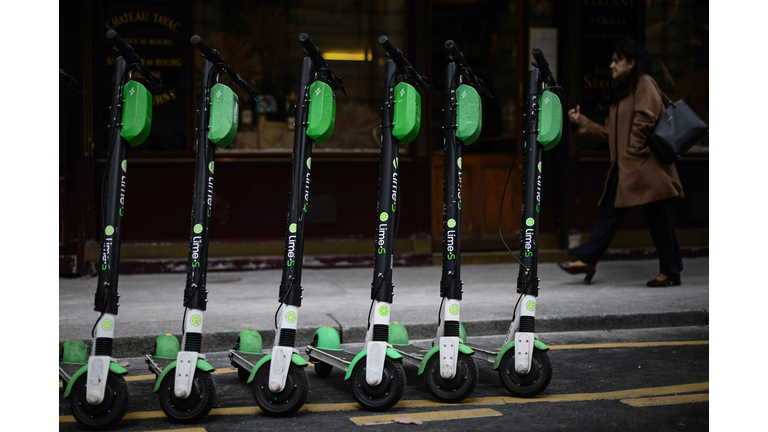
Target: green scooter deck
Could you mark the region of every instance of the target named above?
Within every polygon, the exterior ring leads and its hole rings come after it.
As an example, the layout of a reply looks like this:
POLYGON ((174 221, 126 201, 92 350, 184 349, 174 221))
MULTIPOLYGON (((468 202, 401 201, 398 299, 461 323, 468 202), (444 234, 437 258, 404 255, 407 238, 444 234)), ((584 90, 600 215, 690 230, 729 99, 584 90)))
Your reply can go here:
POLYGON ((79 364, 59 363, 59 372, 60 378, 65 384, 69 382, 74 374, 85 365, 83 364, 79 364))
POLYGON ((409 345, 394 345, 393 349, 400 353, 403 357, 403 361, 411 365, 418 367, 422 364, 421 363, 426 355, 430 350, 429 348, 425 348, 411 344, 409 345))
POLYGON ((481 345, 473 344, 469 343, 465 343, 465 345, 475 351, 474 357, 493 363, 495 362, 497 357, 500 350, 486 347, 481 345))
POLYGON ((157 357, 150 355, 146 355, 145 361, 148 365, 148 370, 158 376, 165 370, 167 366, 176 361, 176 358, 163 358, 157 357))
POLYGON ((232 366, 236 368, 239 367, 251 372, 255 366, 261 359, 267 355, 266 353, 258 354, 248 353, 244 353, 233 350, 230 350, 229 355, 231 362, 232 366))

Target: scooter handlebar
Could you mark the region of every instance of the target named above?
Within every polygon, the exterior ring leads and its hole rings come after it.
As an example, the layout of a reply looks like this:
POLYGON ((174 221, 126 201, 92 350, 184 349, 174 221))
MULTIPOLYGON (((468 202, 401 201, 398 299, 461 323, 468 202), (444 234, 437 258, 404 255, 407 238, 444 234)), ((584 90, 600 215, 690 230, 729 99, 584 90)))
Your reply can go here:
POLYGON ((413 80, 415 85, 420 91, 425 93, 431 91, 436 94, 440 93, 433 87, 429 81, 415 70, 404 56, 402 51, 393 44, 386 35, 382 35, 379 39, 379 43, 385 50, 387 54, 392 60, 398 68, 407 68, 411 69, 405 72, 413 80))
POLYGON ((549 68, 549 65, 543 54, 542 50, 538 47, 533 47, 532 52, 533 56, 535 60, 535 67, 539 69, 544 75, 546 81, 552 86, 556 85, 555 80, 549 68))
POLYGON ((201 53, 203 57, 215 64, 223 61, 219 55, 218 51, 210 47, 201 37, 197 35, 193 35, 190 40, 191 44, 195 46, 201 53))
POLYGON ((160 79, 151 73, 134 51, 132 46, 124 41, 115 30, 108 30, 106 36, 124 59, 126 60, 129 65, 135 65, 140 70, 151 93, 155 94, 166 93, 171 96, 170 92, 165 86, 160 79))
POLYGON ((452 40, 447 40, 444 45, 445 47, 453 58, 456 63, 461 67, 465 67, 469 68, 469 66, 464 58, 463 54, 452 40))
POLYGON ((232 82, 239 86, 244 91, 253 99, 257 99, 252 92, 251 85, 245 80, 233 69, 229 65, 220 55, 218 51, 209 46, 199 35, 193 35, 190 40, 191 44, 197 48, 200 52, 202 57, 214 64, 230 78, 232 82))
POLYGON ((322 68, 326 67, 326 63, 320 52, 319 48, 314 44, 309 36, 305 33, 301 33, 299 37, 300 42, 304 48, 304 52, 308 55, 317 68, 322 68))
POLYGON ((482 92, 491 99, 492 96, 486 87, 484 82, 476 75, 467 62, 463 54, 452 40, 447 40, 444 45, 456 64, 460 69, 463 76, 478 90, 482 92))

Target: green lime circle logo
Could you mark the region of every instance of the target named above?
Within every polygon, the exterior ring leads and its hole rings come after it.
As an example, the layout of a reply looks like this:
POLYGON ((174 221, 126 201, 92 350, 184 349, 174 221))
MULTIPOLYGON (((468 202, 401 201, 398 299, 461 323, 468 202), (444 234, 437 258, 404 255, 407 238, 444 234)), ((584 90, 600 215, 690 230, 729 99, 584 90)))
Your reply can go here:
POLYGON ((212 162, 214 161, 210 162, 208 166, 209 170, 213 175, 214 171, 214 162, 212 162))
POLYGON ((297 225, 296 223, 292 223, 289 227, 290 234, 291 233, 295 233, 297 230, 297 225))
POLYGON ((462 159, 460 156, 457 160, 457 164, 460 169, 462 168, 462 159))
POLYGON ((288 312, 286 315, 286 321, 290 323, 294 323, 295 322, 297 317, 295 313, 293 312, 288 312))
POLYGON ((447 222, 448 227, 452 228, 456 226, 456 221, 453 219, 449 219, 447 222))
POLYGON ((201 224, 196 224, 193 229, 194 233, 200 234, 203 230, 203 228, 201 224))
POLYGON ((530 311, 534 311, 535 307, 535 302, 532 300, 531 300, 526 303, 526 308, 530 311))
POLYGON ((309 170, 310 169, 311 171, 311 158, 312 157, 308 158, 306 163, 309 170))
POLYGON ((458 315, 459 311, 459 306, 456 304, 452 304, 449 309, 450 313, 454 315, 458 315))
POLYGON ((395 158, 394 160, 393 158, 393 164, 394 168, 397 168, 398 166, 399 158, 395 158))
POLYGON ((528 218, 526 221, 526 225, 530 227, 531 226, 533 226, 535 222, 533 218, 528 218))
POLYGON ((108 225, 105 229, 105 234, 109 236, 113 234, 115 230, 113 229, 115 228, 110 225, 108 225))
POLYGON ((127 172, 127 160, 123 160, 121 164, 121 166, 124 172, 127 172))
POLYGON ((202 318, 199 314, 195 314, 190 318, 190 322, 193 326, 197 327, 201 325, 202 319, 202 318))
POLYGON ((541 174, 541 162, 539 162, 538 165, 538 169, 541 174))
POLYGON ((381 305, 378 310, 378 313, 383 317, 385 317, 389 315, 389 306, 385 305, 381 305))
POLYGON ((388 214, 386 212, 382 212, 380 215, 380 220, 383 221, 387 221, 388 219, 388 214))
POLYGON ((108 331, 112 330, 113 328, 113 321, 108 319, 103 321, 101 326, 103 330, 108 331))

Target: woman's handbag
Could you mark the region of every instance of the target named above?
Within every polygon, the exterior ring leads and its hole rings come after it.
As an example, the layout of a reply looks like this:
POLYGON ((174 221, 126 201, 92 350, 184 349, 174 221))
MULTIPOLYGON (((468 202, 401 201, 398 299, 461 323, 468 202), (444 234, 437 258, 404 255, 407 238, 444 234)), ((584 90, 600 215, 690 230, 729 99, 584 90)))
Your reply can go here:
POLYGON ((661 160, 668 164, 672 164, 684 154, 695 144, 705 136, 708 131, 708 125, 682 100, 674 103, 659 88, 654 81, 657 90, 670 105, 658 120, 654 129, 647 139, 647 144, 661 160))

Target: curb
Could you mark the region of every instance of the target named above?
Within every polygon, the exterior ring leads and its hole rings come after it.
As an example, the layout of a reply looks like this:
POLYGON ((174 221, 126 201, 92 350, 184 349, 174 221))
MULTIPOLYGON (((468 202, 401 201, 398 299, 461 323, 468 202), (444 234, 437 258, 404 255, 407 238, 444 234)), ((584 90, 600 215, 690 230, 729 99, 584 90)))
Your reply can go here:
MULTIPOLYGON (((538 333, 575 331, 587 331, 690 326, 702 326, 709 325, 709 312, 705 309, 653 313, 623 314, 610 314, 595 316, 541 317, 536 320, 536 329, 538 333)), ((157 335, 150 336, 132 336, 116 338, 113 345, 113 358, 131 358, 148 354, 153 348, 157 335)), ((468 336, 485 336, 506 334, 510 324, 509 320, 463 321, 468 336)), ((206 352, 218 352, 227 351, 233 347, 239 331, 203 334, 203 343, 206 352)), ((342 338, 341 343, 363 343, 367 329, 365 326, 353 326, 345 329, 338 325, 333 326, 342 338)), ((407 324, 409 340, 434 338, 437 323, 407 324)), ((304 346, 310 342, 317 328, 304 327, 297 330, 297 349, 303 353, 304 346)), ((265 350, 274 344, 275 329, 259 330, 265 350)), ((84 340, 90 352, 92 340, 84 340)), ((60 340, 59 347, 60 353, 64 342, 60 340)), ((174 335, 181 340, 181 334, 174 335)))

